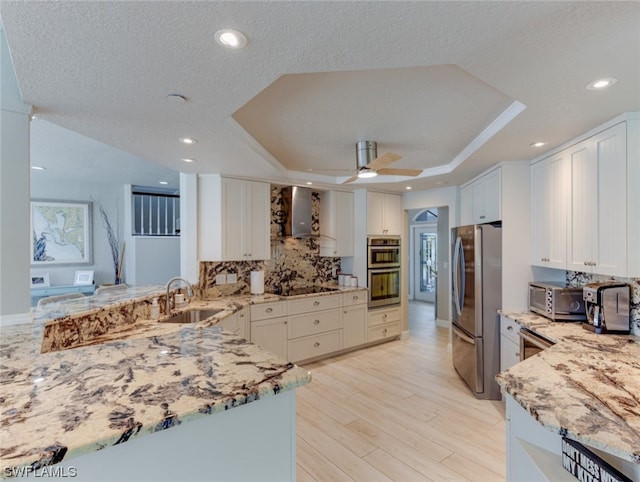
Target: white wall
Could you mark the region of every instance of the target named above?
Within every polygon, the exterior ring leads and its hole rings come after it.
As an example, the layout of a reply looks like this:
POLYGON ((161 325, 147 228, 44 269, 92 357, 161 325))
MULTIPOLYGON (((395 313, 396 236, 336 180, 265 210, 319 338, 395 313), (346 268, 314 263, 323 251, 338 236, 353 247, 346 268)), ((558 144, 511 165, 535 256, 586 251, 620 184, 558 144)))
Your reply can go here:
MULTIPOLYGON (((108 215, 112 225, 117 230, 119 239, 122 245, 124 220, 123 207, 124 206, 122 185, 81 183, 63 180, 52 181, 44 176, 31 175, 31 199, 93 201, 92 224, 92 263, 88 265, 72 265, 61 267, 51 267, 32 269, 32 272, 49 272, 51 285, 58 285, 73 284, 75 270, 94 270, 94 280, 97 285, 115 282, 115 270, 105 228, 96 203, 100 201, 108 215)), ((126 283, 126 271, 123 277, 126 283)))
POLYGON ((133 275, 130 271, 127 283, 139 286, 159 284, 164 284, 173 277, 180 275, 180 237, 149 237, 135 236, 132 241, 133 246, 131 252, 127 246, 127 257, 130 253, 134 260, 134 268, 133 275))

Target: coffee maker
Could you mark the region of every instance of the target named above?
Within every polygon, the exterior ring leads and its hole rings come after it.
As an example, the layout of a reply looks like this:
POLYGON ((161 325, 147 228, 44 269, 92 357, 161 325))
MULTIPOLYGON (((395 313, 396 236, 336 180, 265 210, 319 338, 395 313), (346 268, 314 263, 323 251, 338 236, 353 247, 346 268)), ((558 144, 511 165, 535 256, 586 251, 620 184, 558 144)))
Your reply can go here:
POLYGON ((630 308, 631 286, 623 283, 611 282, 604 282, 600 283, 592 283, 588 284, 583 287, 583 297, 588 321, 582 324, 583 328, 598 334, 630 334, 630 308))

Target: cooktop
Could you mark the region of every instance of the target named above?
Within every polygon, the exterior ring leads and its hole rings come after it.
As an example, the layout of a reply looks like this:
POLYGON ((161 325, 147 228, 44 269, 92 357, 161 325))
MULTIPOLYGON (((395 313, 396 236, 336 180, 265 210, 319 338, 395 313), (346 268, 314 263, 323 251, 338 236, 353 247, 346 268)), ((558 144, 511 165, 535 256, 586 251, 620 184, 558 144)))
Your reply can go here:
POLYGON ((270 293, 281 296, 295 296, 302 295, 323 293, 330 292, 335 292, 339 291, 338 289, 319 286, 306 286, 308 287, 288 288, 283 287, 270 289, 270 293))

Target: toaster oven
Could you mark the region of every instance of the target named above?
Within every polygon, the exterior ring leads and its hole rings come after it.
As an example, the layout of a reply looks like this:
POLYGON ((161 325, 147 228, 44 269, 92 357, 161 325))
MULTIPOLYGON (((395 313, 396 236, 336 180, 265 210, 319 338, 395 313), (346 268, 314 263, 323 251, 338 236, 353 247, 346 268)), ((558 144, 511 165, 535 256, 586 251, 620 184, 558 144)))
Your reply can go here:
POLYGON ((576 287, 568 287, 562 283, 542 282, 529 282, 529 310, 546 317, 554 321, 582 321, 586 320, 586 315, 585 304, 583 298, 583 289, 576 287))

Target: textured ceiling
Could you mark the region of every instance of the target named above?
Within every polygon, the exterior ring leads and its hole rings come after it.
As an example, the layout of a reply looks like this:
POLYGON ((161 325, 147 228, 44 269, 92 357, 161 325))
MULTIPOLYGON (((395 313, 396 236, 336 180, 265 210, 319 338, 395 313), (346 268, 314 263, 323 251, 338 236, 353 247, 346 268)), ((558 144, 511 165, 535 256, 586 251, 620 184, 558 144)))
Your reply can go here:
MULTIPOLYGON (((625 111, 640 110, 640 2, 332 2, 328 1, 274 2, 66 2, 6 2, 0 2, 0 12, 24 101, 35 106, 41 120, 69 130, 114 148, 112 156, 129 156, 127 166, 139 159, 142 171, 156 165, 171 171, 210 172, 300 183, 308 178, 327 186, 342 181, 340 171, 318 174, 320 168, 353 169, 355 165, 354 143, 364 139, 378 141, 379 152, 392 151, 403 157, 394 167, 450 167, 426 172, 442 174, 413 181, 414 189, 433 187, 438 181, 458 185, 499 161, 530 159, 540 154, 528 147, 533 140, 545 140, 549 149, 625 111), (243 31, 249 39, 248 47, 239 51, 224 50, 213 41, 213 32, 230 26, 243 31), (608 92, 586 91, 586 84, 602 76, 620 79, 608 92), (513 103, 526 107, 503 127, 494 121, 513 103), (189 101, 179 106, 165 100, 168 93, 182 93, 189 101), (200 141, 194 146, 183 146, 176 140, 189 135, 200 141), (492 124, 497 132, 477 143, 477 137, 492 124), (178 159, 194 156, 199 162, 187 165, 178 159)), ((51 149, 48 162, 89 163, 93 156, 79 150, 51 149), (54 160, 52 152, 66 152, 54 160)), ((403 190, 406 182, 374 184, 386 190, 403 190)), ((33 153, 43 152, 34 128, 33 153)), ((48 141, 67 142, 64 136, 49 136, 48 141)), ((375 182, 404 180, 378 177, 375 182)))

